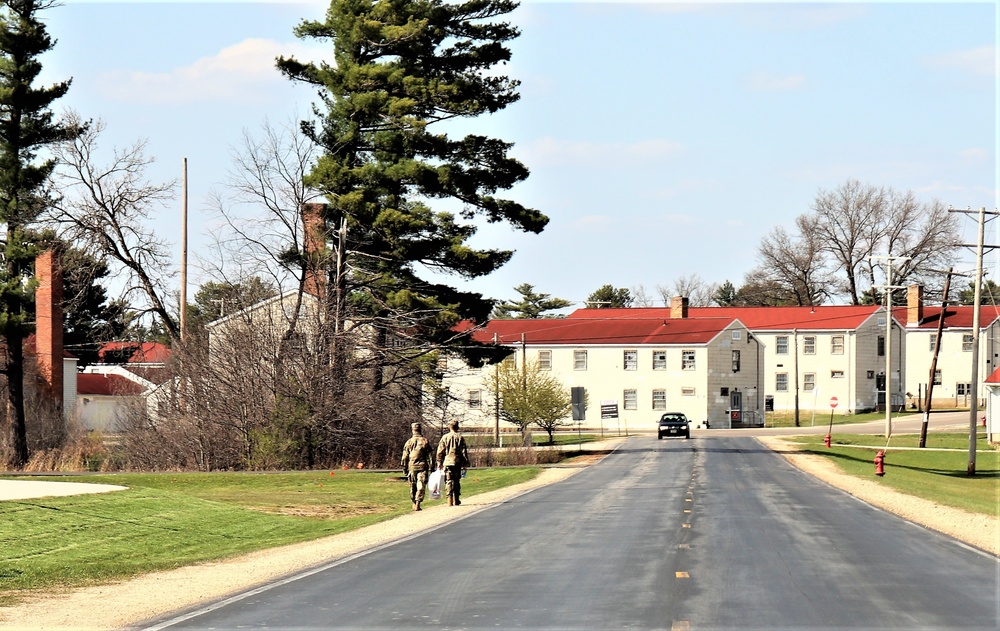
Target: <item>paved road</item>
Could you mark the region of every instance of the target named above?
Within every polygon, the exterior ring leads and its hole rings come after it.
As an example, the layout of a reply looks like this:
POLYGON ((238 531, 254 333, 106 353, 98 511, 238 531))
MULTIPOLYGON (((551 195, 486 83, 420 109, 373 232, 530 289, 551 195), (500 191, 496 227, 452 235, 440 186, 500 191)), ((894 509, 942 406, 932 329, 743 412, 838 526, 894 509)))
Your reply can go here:
POLYGON ((668 440, 640 437, 597 464, 563 482, 537 490, 438 529, 151 627, 185 629, 622 629, 995 629, 1000 627, 1000 560, 874 509, 802 473, 750 438, 720 436, 710 439, 668 440))

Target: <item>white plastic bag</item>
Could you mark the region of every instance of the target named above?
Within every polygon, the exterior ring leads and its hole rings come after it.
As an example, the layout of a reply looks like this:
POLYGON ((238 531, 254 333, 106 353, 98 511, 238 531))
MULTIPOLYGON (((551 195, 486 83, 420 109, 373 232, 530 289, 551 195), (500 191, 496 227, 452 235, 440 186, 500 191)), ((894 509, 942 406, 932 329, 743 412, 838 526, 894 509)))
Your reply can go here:
POLYGON ((429 490, 432 498, 436 499, 440 499, 442 494, 443 478, 443 470, 439 469, 434 471, 429 475, 428 482, 429 490))

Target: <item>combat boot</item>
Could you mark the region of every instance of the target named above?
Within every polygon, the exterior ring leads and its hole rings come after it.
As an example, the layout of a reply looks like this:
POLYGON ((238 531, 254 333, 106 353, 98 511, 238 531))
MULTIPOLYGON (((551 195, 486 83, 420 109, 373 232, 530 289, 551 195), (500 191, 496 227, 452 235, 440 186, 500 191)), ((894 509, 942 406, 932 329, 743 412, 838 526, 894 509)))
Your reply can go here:
POLYGON ((421 511, 421 501, 420 503, 419 501, 414 504, 414 510, 417 511, 421 511))
POLYGON ((448 504, 449 506, 453 506, 455 503, 454 497, 450 495, 449 494, 448 500, 448 504))

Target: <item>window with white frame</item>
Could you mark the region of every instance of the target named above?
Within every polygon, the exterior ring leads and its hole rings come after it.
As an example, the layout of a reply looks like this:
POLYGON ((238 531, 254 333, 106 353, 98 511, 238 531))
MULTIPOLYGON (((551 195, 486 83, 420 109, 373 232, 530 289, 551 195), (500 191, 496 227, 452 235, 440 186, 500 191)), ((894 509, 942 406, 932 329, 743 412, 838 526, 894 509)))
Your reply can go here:
POLYGON ((574 350, 574 370, 583 371, 587 370, 587 350, 574 350))
POLYGON ((666 389, 654 389, 652 392, 652 410, 666 410, 666 389))
POLYGON ((695 370, 696 367, 695 362, 695 351, 691 350, 683 350, 682 353, 682 370, 695 370))
POLYGON ((448 367, 448 357, 444 356, 440 356, 437 360, 437 368, 439 372, 445 372, 448 367))
POLYGON ((816 336, 803 336, 803 354, 810 355, 814 355, 816 351, 816 336))
POLYGON ((638 369, 638 352, 635 350, 625 350, 623 353, 623 368, 627 371, 634 371, 638 369))
POLYGON ((740 372, 741 366, 741 351, 737 350, 732 350, 732 372, 740 372))
POLYGON ((962 396, 971 395, 971 383, 956 383, 956 396, 962 396))
POLYGON ((844 354, 845 344, 845 339, 843 335, 835 335, 831 337, 831 351, 830 351, 832 355, 840 355, 844 354))
POLYGON ((731 333, 731 339, 734 341, 738 341, 742 339, 742 331, 738 330, 733 330, 731 333))
POLYGON ((539 350, 538 353, 538 364, 539 370, 550 371, 552 367, 552 350, 539 350))
POLYGON ((788 336, 777 336, 775 339, 775 353, 779 355, 783 355, 788 354, 789 346, 789 340, 788 336))
POLYGON ((973 350, 974 338, 973 334, 963 334, 962 349, 963 352, 970 352, 973 350))
POLYGON ((934 352, 937 341, 937 333, 933 333, 929 335, 929 351, 934 352))
POLYGON ((694 387, 686 386, 681 388, 681 396, 696 396, 696 388, 694 387))
POLYGON ((933 385, 942 385, 942 369, 935 369, 934 376, 933 385))
POLYGON ((884 357, 886 352, 885 345, 885 337, 881 335, 877 337, 877 356, 884 357))
POLYGON ((838 379, 844 378, 845 374, 843 370, 831 370, 831 378, 838 379))
POLYGON ((468 391, 468 397, 467 404, 470 409, 480 409, 482 405, 482 391, 477 389, 468 391))
POLYGON ((652 353, 652 366, 653 370, 667 370, 667 354, 665 350, 654 350, 652 353))
POLYGON ((775 373, 775 388, 777 392, 788 392, 788 373, 775 373))
POLYGON ((816 383, 816 377, 815 373, 803 373, 803 390, 807 392, 811 392, 814 390, 816 383))
POLYGON ((627 389, 623 391, 623 410, 637 410, 638 406, 638 401, 637 390, 633 389, 627 389))

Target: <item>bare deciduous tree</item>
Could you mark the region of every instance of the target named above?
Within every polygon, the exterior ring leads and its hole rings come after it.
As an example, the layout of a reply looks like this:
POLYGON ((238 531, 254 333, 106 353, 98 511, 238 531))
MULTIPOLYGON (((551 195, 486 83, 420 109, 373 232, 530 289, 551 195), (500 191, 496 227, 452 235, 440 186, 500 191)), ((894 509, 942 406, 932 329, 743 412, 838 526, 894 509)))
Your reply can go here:
POLYGON ((904 282, 909 279, 940 280, 940 274, 931 270, 945 266, 944 262, 953 255, 957 240, 957 220, 949 214, 940 202, 921 203, 911 191, 900 192, 891 188, 879 187, 850 179, 833 191, 820 190, 813 205, 814 229, 824 251, 830 255, 838 275, 843 274, 838 293, 843 293, 852 304, 860 304, 876 286, 876 262, 873 257, 890 254, 894 256, 909 257, 894 273, 894 282, 904 282))
POLYGON ((818 237, 815 218, 802 214, 796 221, 797 235, 789 235, 780 225, 763 238, 758 250, 759 266, 748 275, 757 285, 779 289, 780 297, 775 304, 820 305, 828 296, 829 277, 824 268, 824 251, 818 237))
POLYGON ((113 277, 124 277, 122 297, 140 312, 153 314, 173 339, 179 339, 180 331, 176 318, 168 306, 169 282, 173 275, 168 244, 156 234, 150 224, 150 214, 173 198, 177 181, 158 183, 147 179, 146 170, 155 160, 145 154, 146 142, 141 140, 126 148, 114 148, 108 164, 101 164, 98 154, 100 136, 106 126, 102 120, 85 123, 75 111, 66 114, 66 123, 84 131, 79 136, 57 148, 56 155, 62 166, 55 177, 66 193, 50 212, 48 220, 59 227, 65 240, 77 245, 99 260, 109 262, 113 277))

